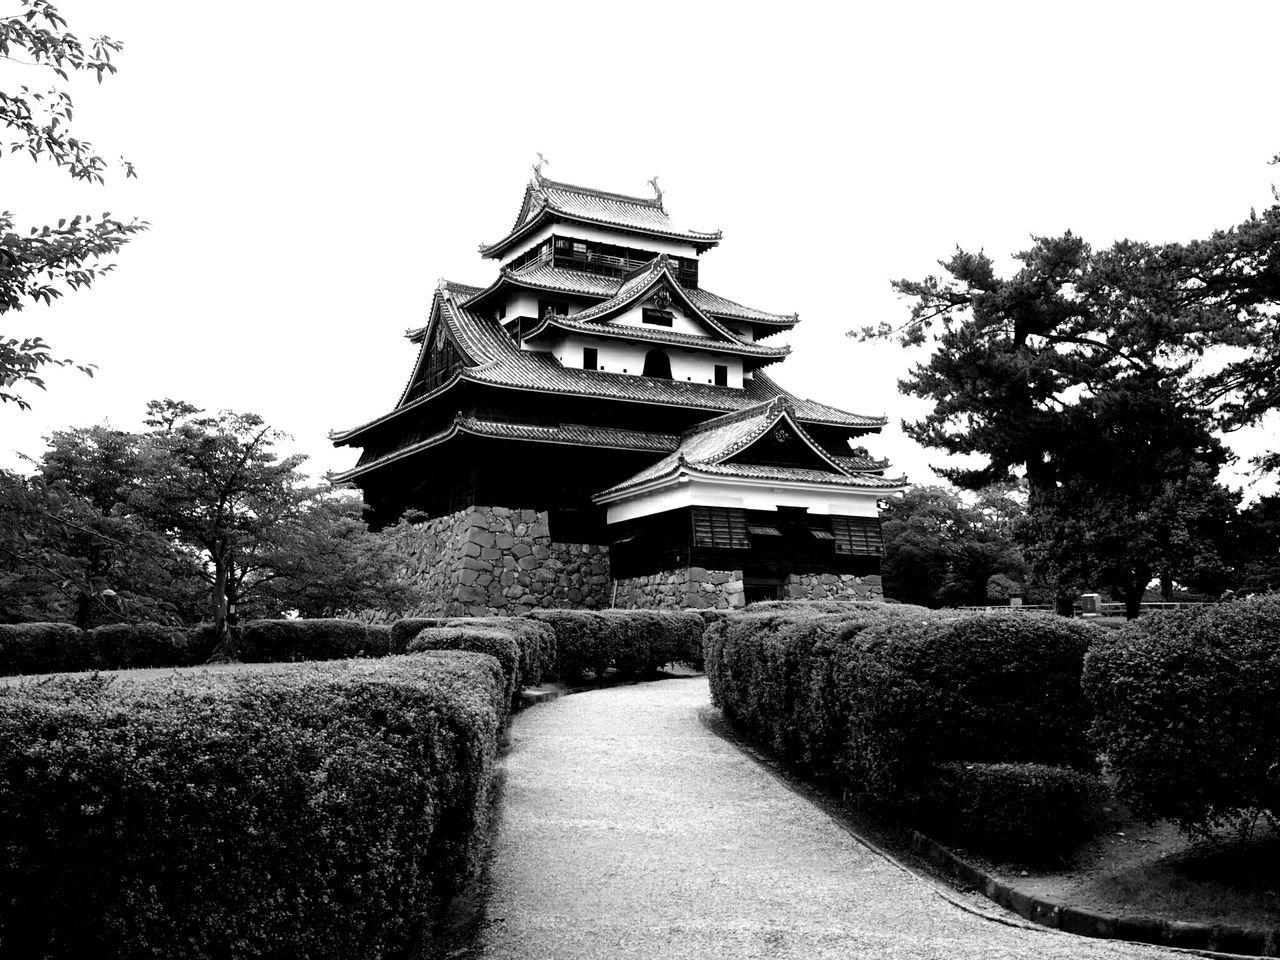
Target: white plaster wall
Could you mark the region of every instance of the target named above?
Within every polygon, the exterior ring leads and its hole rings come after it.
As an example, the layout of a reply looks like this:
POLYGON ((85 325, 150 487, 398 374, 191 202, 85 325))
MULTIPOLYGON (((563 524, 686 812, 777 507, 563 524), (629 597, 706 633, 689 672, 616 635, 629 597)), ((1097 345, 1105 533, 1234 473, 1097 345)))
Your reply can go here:
MULTIPOLYGON (((645 356, 654 345, 637 342, 570 335, 550 342, 550 350, 565 367, 583 368, 583 347, 594 347, 598 352, 598 369, 608 372, 640 375, 644 367, 645 356)), ((728 386, 741 388, 743 384, 742 358, 664 346, 664 350, 671 362, 673 380, 702 383, 714 383, 714 365, 721 364, 728 368, 728 386)))
POLYGON ((837 515, 863 517, 878 517, 877 501, 892 491, 867 492, 826 489, 809 484, 769 484, 758 481, 711 480, 685 477, 677 482, 652 492, 641 494, 607 505, 607 522, 611 524, 695 505, 733 507, 751 510, 775 510, 779 507, 804 507, 813 515, 837 515))
POLYGON ((552 235, 583 240, 590 240, 620 246, 683 257, 697 258, 694 244, 611 231, 577 224, 561 223, 548 225, 541 228, 506 253, 499 262, 505 266, 522 254, 552 235))
POLYGON ((647 304, 643 303, 637 305, 610 320, 611 323, 654 330, 661 330, 699 336, 710 336, 712 332, 683 312, 673 302, 670 309, 673 314, 671 327, 643 323, 643 310, 647 304))

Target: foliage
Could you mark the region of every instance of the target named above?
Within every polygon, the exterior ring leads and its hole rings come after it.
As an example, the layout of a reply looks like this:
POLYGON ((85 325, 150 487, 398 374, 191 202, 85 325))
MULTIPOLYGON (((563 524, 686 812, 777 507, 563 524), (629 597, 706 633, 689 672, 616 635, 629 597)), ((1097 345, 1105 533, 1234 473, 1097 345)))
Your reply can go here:
POLYGON ((497 628, 511 635, 519 645, 521 682, 524 686, 533 687, 556 676, 556 638, 554 632, 545 624, 529 618, 495 616, 470 618, 408 618, 396 621, 390 625, 390 644, 393 652, 404 652, 421 630, 430 627, 497 628))
POLYGON ((937 614, 916 606, 865 603, 844 614, 807 614, 799 611, 751 612, 734 615, 707 631, 707 667, 713 698, 729 718, 762 738, 782 759, 809 774, 834 780, 861 802, 888 809, 919 794, 934 764, 958 759, 970 762, 1026 762, 1086 768, 1093 762, 1085 734, 1091 711, 1079 688, 1080 665, 1093 631, 1089 626, 1038 614, 937 614))
POLYGON ((1147 615, 1095 645, 1086 662, 1083 683, 1096 711, 1093 731, 1116 778, 1118 794, 1142 817, 1170 819, 1189 835, 1206 835, 1222 824, 1250 825, 1260 814, 1275 819, 1280 812, 1280 594, 1253 599, 1147 615))
POLYGON ((626 676, 649 675, 664 663, 694 661, 701 656, 700 639, 705 621, 697 613, 639 610, 593 611, 571 610, 536 610, 529 617, 550 627, 556 638, 556 675, 565 681, 576 682, 592 676, 599 680, 611 668, 626 676))
POLYGON ((7 955, 128 957, 255 956, 327 958, 406 956, 435 899, 458 890, 476 873, 484 847, 498 733, 503 715, 500 672, 492 659, 471 654, 441 653, 240 673, 177 674, 149 682, 118 682, 99 675, 0 689, 0 900, 0 949, 7 955))
POLYGON ((242 658, 247 662, 317 661, 361 657, 382 657, 390 653, 389 632, 380 631, 358 621, 339 619, 250 620, 241 628, 242 658))
POLYGON ((0 624, 0 676, 92 669, 95 656, 86 633, 73 625, 62 623, 24 623, 10 625, 0 624))
POLYGON ((1280 495, 1261 498, 1240 513, 1235 529, 1237 570, 1233 587, 1242 594, 1261 593, 1280 590, 1280 495))
POLYGON ((919 815, 923 823, 941 838, 1026 863, 1067 855, 1097 830, 1100 806, 1107 794, 1099 777, 1074 769, 1030 763, 976 763, 950 762, 937 765, 926 782, 919 815))
MULTIPOLYGON (((24 236, 10 211, 0 211, 0 315, 21 309, 28 303, 50 303, 65 291, 87 287, 114 267, 99 260, 118 252, 129 239, 148 227, 143 221, 122 221, 106 213, 97 217, 81 214, 59 220, 57 226, 32 227, 24 236)), ((0 141, 0 153, 23 153, 36 161, 46 160, 63 169, 75 180, 104 183, 108 164, 91 143, 75 136, 71 127, 74 106, 71 95, 63 88, 34 89, 23 84, 15 90, 0 90, 0 126, 8 135, 0 141)), ((100 83, 105 75, 117 72, 111 56, 121 50, 122 44, 103 35, 84 43, 67 30, 67 23, 48 0, 18 0, 23 12, 0 18, 0 57, 50 72, 65 83, 73 72, 93 73, 100 83)), ((25 409, 30 405, 14 388, 23 384, 45 388, 41 371, 46 365, 68 365, 71 361, 55 357, 42 337, 17 338, 0 336, 0 404, 12 402, 25 409)), ((121 160, 126 178, 134 176, 133 165, 121 160)), ((82 371, 92 374, 92 366, 77 365, 82 371)))
POLYGON ((522 677, 520 672, 521 652, 519 645, 510 632, 498 626, 459 625, 455 626, 427 627, 421 630, 409 644, 408 652, 412 653, 425 651, 456 650, 485 654, 493 657, 502 668, 504 679, 504 695, 506 702, 513 703, 523 689, 522 677))
POLYGON ((885 594, 896 600, 932 607, 985 604, 989 598, 988 584, 993 577, 1003 577, 1020 595, 1029 570, 1012 533, 1014 522, 1024 512, 1007 487, 983 491, 981 499, 972 506, 965 503, 954 490, 936 486, 919 486, 909 489, 902 498, 891 499, 881 518, 886 550, 882 566, 885 594))
POLYGON ((1141 575, 1185 580, 1213 564, 1181 535, 1231 499, 1214 481, 1226 455, 1210 435, 1210 413, 1195 401, 1191 371, 1198 317, 1167 309, 1140 248, 1126 243, 1098 253, 1070 233, 1058 238, 1036 238, 1033 248, 1015 255, 1020 267, 1011 277, 1000 277, 988 256, 960 251, 942 265, 950 277, 896 282, 896 289, 914 300, 910 321, 904 327, 862 331, 864 336, 897 336, 906 345, 932 344, 932 354, 901 382, 902 390, 933 401, 933 410, 921 421, 903 426, 919 442, 953 453, 982 455, 985 465, 939 471, 970 490, 1024 476, 1028 486, 1028 525, 1023 528, 1035 574, 1054 583, 1059 609, 1096 575, 1130 599, 1142 593, 1141 575), (1166 523, 1165 536, 1132 537, 1133 532, 1151 532, 1150 519, 1158 514, 1166 523))

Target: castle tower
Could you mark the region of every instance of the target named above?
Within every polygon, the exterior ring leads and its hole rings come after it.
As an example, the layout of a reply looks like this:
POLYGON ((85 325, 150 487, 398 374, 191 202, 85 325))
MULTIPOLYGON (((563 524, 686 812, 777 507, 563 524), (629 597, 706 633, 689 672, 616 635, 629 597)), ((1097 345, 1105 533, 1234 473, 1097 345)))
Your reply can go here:
POLYGON ((881 547, 877 500, 904 487, 851 441, 884 427, 884 417, 857 415, 788 394, 764 372, 790 351, 769 341, 799 319, 744 306, 702 288, 699 258, 719 243, 721 233, 681 229, 670 219, 654 178, 654 198, 628 196, 547 180, 538 166, 509 234, 479 250, 499 267, 495 281, 483 288, 440 282, 426 324, 405 334, 419 349, 412 373, 394 409, 371 422, 331 435, 336 444, 363 448, 356 466, 332 478, 357 483, 371 507, 373 524, 384 527, 411 510, 416 521, 404 534, 405 570, 428 585, 436 613, 523 612, 538 606, 730 607, 762 597, 878 596, 881 547))

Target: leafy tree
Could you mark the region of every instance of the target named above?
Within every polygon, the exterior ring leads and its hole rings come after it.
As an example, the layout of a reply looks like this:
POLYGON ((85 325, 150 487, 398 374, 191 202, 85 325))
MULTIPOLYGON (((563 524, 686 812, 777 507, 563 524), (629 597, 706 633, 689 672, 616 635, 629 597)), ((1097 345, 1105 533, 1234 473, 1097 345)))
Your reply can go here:
MULTIPOLYGON (((1198 509, 1193 499, 1173 494, 1195 476, 1212 480, 1225 458, 1220 445, 1210 442, 1208 417, 1189 400, 1194 331, 1203 328, 1202 317, 1176 315, 1164 308, 1167 285, 1156 281, 1141 248, 1123 243, 1099 255, 1072 234, 1040 239, 1016 257, 1020 265, 1012 276, 1002 279, 987 256, 959 251, 943 265, 950 277, 897 282, 894 287, 916 301, 905 326, 863 331, 864 336, 897 336, 905 345, 933 344, 932 354, 899 384, 904 391, 933 400, 933 409, 923 420, 903 426, 919 442, 954 453, 983 455, 984 465, 940 471, 968 490, 1026 477, 1029 516, 1021 537, 1031 545, 1036 574, 1053 582, 1058 610, 1067 614, 1075 591, 1100 576, 1129 598, 1149 564, 1161 575, 1185 577, 1189 558, 1170 547, 1157 556, 1133 548, 1140 539, 1118 531, 1150 533, 1152 509, 1198 509)), ((1186 525, 1187 518, 1165 517, 1168 530, 1186 525)))
MULTIPOLYGON (((114 266, 100 259, 117 253, 128 240, 148 226, 137 219, 125 222, 105 213, 98 217, 80 214, 21 232, 11 211, 0 211, 0 315, 21 309, 29 303, 50 303, 65 291, 87 287, 114 266)), ((0 140, 0 153, 23 153, 35 161, 48 161, 63 169, 75 180, 103 183, 109 164, 91 143, 75 136, 72 130, 73 102, 69 92, 56 86, 40 90, 23 85, 14 90, 0 90, 0 128, 7 132, 0 140)), ((122 49, 121 43, 104 36, 91 39, 87 44, 68 31, 66 22, 49 0, 18 0, 20 12, 0 17, 0 58, 26 64, 67 82, 72 72, 96 74, 98 81, 117 71, 111 57, 122 49)), ((30 405, 14 390, 24 384, 45 388, 41 368, 50 365, 68 366, 72 361, 54 356, 48 344, 40 337, 13 338, 0 335, 0 403, 12 402, 25 409, 30 405)), ((131 163, 121 160, 125 177, 135 176, 131 163)), ((90 375, 92 366, 76 365, 90 375)))
POLYGON ((989 597, 989 584, 996 576, 1007 591, 1019 590, 1027 578, 1027 565, 1010 533, 1020 508, 1007 488, 984 491, 976 505, 966 505, 952 489, 935 486, 912 487, 901 499, 891 500, 882 520, 886 554, 881 568, 886 594, 897 600, 931 607, 985 604, 989 597))
POLYGON ((189 404, 168 400, 149 403, 146 423, 154 429, 145 436, 140 478, 132 497, 132 505, 157 529, 200 556, 210 588, 208 610, 218 638, 214 658, 236 659, 237 637, 228 628, 228 606, 236 602, 237 564, 303 501, 302 478, 297 469, 306 458, 299 456, 279 458, 274 446, 284 435, 266 425, 259 415, 224 411, 212 416, 189 404))
POLYGON ((1238 569, 1233 588, 1241 594, 1265 593, 1280 590, 1280 495, 1272 495, 1260 499, 1241 512, 1235 529, 1238 569))

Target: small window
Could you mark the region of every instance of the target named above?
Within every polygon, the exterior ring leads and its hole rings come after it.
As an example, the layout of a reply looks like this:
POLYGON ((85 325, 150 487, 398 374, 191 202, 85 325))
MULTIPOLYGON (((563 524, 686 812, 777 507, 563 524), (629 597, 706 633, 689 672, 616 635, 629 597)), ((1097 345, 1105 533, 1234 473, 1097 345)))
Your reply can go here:
POLYGON ((872 518, 831 516, 831 524, 836 554, 842 554, 868 556, 883 556, 884 550, 879 518, 872 518))
POLYGON ((714 365, 714 384, 717 386, 728 386, 728 369, 727 365, 720 365, 714 365))
POLYGON ((667 327, 673 326, 673 313, 668 310, 660 310, 652 308, 644 308, 642 319, 644 323, 649 324, 667 327))
POLYGON ((560 316, 566 316, 569 312, 568 303, 564 301, 539 300, 539 318, 545 317, 549 313, 560 316))
POLYGON ((588 348, 583 348, 583 369, 590 370, 596 370, 598 367, 598 352, 597 348, 588 348))
POLYGON ((670 361, 666 353, 660 350, 651 350, 646 354, 642 376, 671 380, 672 376, 670 361))
POLYGON ((737 508, 694 506, 692 510, 694 541, 695 547, 703 547, 727 549, 750 549, 751 545, 748 535, 745 510, 737 508))

